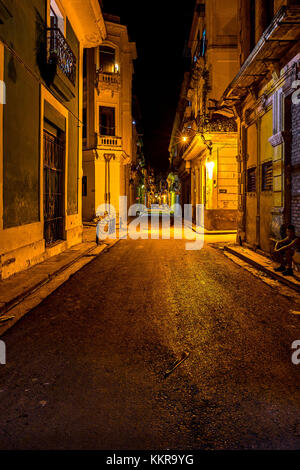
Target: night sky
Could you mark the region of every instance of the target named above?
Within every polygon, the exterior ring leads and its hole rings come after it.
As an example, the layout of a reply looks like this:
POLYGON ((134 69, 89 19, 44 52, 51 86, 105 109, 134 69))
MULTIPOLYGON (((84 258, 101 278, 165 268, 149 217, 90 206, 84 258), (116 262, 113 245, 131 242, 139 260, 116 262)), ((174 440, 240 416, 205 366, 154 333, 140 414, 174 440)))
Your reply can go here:
POLYGON ((103 0, 103 12, 121 16, 121 23, 128 26, 130 40, 136 42, 138 58, 135 62, 134 90, 137 95, 141 109, 144 134, 144 148, 145 156, 152 167, 165 172, 168 168, 168 147, 178 99, 184 71, 188 64, 188 60, 184 55, 185 44, 189 36, 195 4, 195 0, 186 0, 182 2, 171 0, 155 0, 151 1, 135 0, 103 0))

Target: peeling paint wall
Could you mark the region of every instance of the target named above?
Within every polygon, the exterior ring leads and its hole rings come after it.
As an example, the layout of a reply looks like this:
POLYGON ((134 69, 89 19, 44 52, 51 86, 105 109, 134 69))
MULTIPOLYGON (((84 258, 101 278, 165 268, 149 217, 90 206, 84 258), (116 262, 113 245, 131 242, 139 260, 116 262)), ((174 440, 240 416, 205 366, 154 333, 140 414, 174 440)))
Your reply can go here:
MULTIPOLYGON (((70 109, 73 113, 69 113, 69 139, 68 162, 68 173, 67 196, 67 214, 76 214, 78 211, 78 180, 79 170, 78 166, 79 154, 78 143, 79 131, 80 129, 78 120, 75 116, 79 117, 79 106, 78 93, 70 104, 70 109)), ((67 21, 66 30, 66 36, 69 44, 77 58, 77 64, 79 59, 79 43, 69 21, 67 21)), ((77 65, 76 83, 76 87, 78 87, 78 78, 79 69, 77 65)))
POLYGON ((39 86, 38 80, 34 75, 37 69, 35 54, 36 46, 36 19, 37 11, 42 16, 45 9, 43 0, 36 0, 29 3, 25 2, 9 1, 9 7, 13 17, 0 26, 0 34, 15 52, 15 54, 5 47, 4 56, 4 79, 6 87, 6 101, 3 114, 3 127, 4 131, 3 142, 3 227, 8 228, 39 221, 39 86), (24 25, 26 21, 26 37, 24 33, 24 25))
POLYGON ((267 191, 262 191, 262 176, 261 165, 266 162, 273 161, 273 149, 268 139, 273 135, 273 126, 272 109, 261 117, 260 134, 260 168, 259 191, 261 192, 260 199, 260 245, 263 251, 270 252, 270 242, 272 218, 273 198, 273 190, 267 191))

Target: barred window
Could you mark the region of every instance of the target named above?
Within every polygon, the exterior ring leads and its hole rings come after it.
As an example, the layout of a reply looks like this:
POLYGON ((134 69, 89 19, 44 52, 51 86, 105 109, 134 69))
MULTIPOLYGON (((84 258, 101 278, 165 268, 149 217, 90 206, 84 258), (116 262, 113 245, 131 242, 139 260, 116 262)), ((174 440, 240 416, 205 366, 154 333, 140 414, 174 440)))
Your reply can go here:
POLYGON ((256 168, 251 168, 247 170, 247 192, 256 192, 256 168))
POLYGON ((271 191, 273 188, 273 166, 272 161, 261 164, 263 165, 262 166, 262 191, 271 191))

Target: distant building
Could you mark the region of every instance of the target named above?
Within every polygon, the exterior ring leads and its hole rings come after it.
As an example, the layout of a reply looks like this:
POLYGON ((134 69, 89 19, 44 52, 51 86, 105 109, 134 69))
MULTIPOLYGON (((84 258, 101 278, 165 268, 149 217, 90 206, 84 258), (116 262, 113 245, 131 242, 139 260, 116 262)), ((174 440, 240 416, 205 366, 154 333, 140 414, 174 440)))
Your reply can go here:
POLYGON ((82 241, 81 192, 82 162, 82 87, 83 49, 101 43, 106 35, 105 25, 98 0, 60 0, 18 1, 0 0, 0 81, 4 82, 6 91, 5 104, 1 99, 0 108, 0 252, 1 278, 5 278, 66 249, 82 241))
POLYGON ((135 43, 129 41, 126 26, 120 24, 120 18, 105 14, 105 23, 107 35, 104 42, 100 42, 96 47, 85 50, 84 85, 84 109, 83 158, 83 218, 89 220, 95 217, 98 207, 103 204, 107 206, 111 204, 118 212, 119 204, 119 196, 130 196, 130 189, 129 184, 131 177, 133 122, 132 113, 132 88, 133 60, 137 57, 135 43))
POLYGON ((196 204, 204 204, 204 224, 207 229, 235 229, 237 214, 237 186, 238 182, 237 165, 237 126, 234 118, 226 106, 219 108, 217 104, 224 90, 237 72, 239 67, 238 34, 238 0, 226 1, 222 0, 204 1, 197 0, 188 44, 191 60, 190 71, 185 74, 182 87, 169 149, 170 153, 171 167, 180 176, 182 195, 182 204, 193 204, 193 219, 196 220, 196 204))
POLYGON ((239 171, 238 240, 254 248, 260 248, 266 252, 270 251, 273 245, 271 238, 279 238, 282 225, 293 223, 299 236, 300 234, 300 107, 299 91, 300 80, 300 1, 239 0, 239 47, 241 68, 223 95, 220 104, 231 108, 237 119, 239 140, 238 161, 239 171))
POLYGON ((169 147, 169 151, 170 155, 169 159, 170 163, 170 169, 174 178, 175 174, 181 183, 177 186, 180 188, 180 194, 179 203, 182 205, 191 203, 191 174, 189 170, 186 166, 186 162, 183 158, 185 148, 183 140, 183 135, 184 115, 187 102, 186 95, 187 97, 188 86, 190 75, 189 71, 184 74, 184 79, 182 84, 176 111, 169 147))
POLYGON ((132 109, 133 113, 132 136, 132 159, 129 184, 129 205, 138 204, 142 204, 146 205, 146 164, 143 146, 143 136, 142 117, 137 96, 133 94, 133 105, 132 109))

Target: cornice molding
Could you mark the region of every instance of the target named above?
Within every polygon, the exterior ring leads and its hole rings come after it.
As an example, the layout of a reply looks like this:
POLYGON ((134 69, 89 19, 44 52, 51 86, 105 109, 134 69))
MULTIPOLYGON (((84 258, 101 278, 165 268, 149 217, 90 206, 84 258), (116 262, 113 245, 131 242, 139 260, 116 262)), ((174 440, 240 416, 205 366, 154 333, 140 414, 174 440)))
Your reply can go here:
POLYGON ((288 141, 289 135, 289 133, 285 131, 281 131, 276 134, 272 136, 268 139, 269 143, 274 147, 276 147, 288 141))
POLYGON ((63 0, 63 6, 65 11, 80 42, 84 48, 88 48, 95 47, 103 42, 107 35, 106 27, 100 6, 98 0, 63 0))

